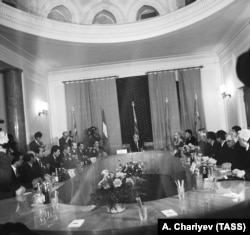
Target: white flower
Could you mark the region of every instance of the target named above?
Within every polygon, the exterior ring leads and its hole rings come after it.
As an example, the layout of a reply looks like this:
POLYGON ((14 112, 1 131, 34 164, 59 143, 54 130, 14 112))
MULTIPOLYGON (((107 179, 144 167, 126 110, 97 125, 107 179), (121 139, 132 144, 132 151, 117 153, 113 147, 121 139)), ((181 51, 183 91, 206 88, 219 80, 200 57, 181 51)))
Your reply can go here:
POLYGON ((126 183, 128 183, 132 185, 134 185, 134 181, 130 178, 126 178, 126 183))
POLYGON ((110 187, 110 186, 107 180, 103 179, 104 180, 99 181, 98 185, 98 189, 99 188, 109 189, 110 187))
POLYGON ((116 178, 113 182, 114 187, 116 188, 121 186, 122 185, 122 181, 121 180, 117 178, 117 180, 116 178))
POLYGON ((102 171, 101 174, 103 177, 103 178, 107 178, 109 174, 109 171, 106 169, 102 171))
POLYGON ((117 172, 116 175, 117 178, 121 178, 121 179, 125 178, 126 174, 122 172, 117 172))

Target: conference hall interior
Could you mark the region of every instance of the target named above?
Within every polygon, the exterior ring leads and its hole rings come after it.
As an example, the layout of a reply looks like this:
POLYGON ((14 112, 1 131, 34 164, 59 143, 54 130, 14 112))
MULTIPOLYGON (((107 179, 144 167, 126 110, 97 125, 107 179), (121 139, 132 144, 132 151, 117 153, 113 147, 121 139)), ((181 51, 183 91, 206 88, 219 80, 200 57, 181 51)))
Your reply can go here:
POLYGON ((158 219, 178 218, 250 218, 249 208, 250 202, 250 88, 241 79, 242 73, 238 57, 249 50, 250 34, 250 2, 246 0, 117 0, 0 0, 0 233, 9 234, 11 230, 26 234, 157 234, 158 219))

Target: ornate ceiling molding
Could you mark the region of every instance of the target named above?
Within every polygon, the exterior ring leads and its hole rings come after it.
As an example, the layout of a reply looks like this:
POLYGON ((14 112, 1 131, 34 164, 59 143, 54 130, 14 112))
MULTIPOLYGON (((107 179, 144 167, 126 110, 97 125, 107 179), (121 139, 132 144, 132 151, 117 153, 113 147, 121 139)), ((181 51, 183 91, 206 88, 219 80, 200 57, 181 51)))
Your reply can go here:
POLYGON ((79 25, 67 23, 64 23, 38 17, 6 5, 0 2, 0 24, 27 33, 42 37, 58 40, 83 43, 113 43, 135 41, 160 36, 180 29, 193 24, 214 14, 235 1, 236 0, 198 0, 192 4, 166 15, 157 17, 150 19, 133 23, 112 25, 79 25))

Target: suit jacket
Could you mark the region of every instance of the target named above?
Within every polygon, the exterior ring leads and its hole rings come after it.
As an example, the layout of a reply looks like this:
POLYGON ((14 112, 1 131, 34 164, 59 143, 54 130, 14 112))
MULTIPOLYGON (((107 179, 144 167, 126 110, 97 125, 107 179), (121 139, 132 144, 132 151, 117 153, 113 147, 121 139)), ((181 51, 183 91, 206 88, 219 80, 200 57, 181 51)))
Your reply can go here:
POLYGON ((241 169, 241 170, 246 168, 246 164, 249 160, 250 162, 250 158, 248 158, 248 155, 245 148, 240 145, 239 142, 236 142, 234 146, 233 152, 232 165, 232 169, 241 169))
POLYGON ((67 140, 63 137, 62 136, 59 140, 59 145, 61 148, 62 151, 65 144, 69 144, 67 145, 71 146, 72 142, 73 141, 69 138, 68 142, 65 141, 67 140))
POLYGON ((62 158, 58 157, 57 156, 56 161, 54 158, 51 154, 49 155, 45 158, 45 164, 49 164, 50 166, 50 173, 55 172, 55 168, 60 168, 61 166, 62 161, 60 159, 62 158))
POLYGON ((198 144, 197 139, 193 136, 191 136, 191 138, 186 140, 185 143, 187 146, 188 144, 197 145, 198 144))
POLYGON ((132 152, 139 152, 143 150, 143 143, 140 139, 138 142, 138 147, 137 144, 133 141, 131 141, 130 146, 131 153, 132 152))
POLYGON ((11 166, 11 160, 10 156, 4 153, 0 152, 0 200, 10 198, 15 196, 15 192, 20 186, 20 184, 11 166))
POLYGON ((223 163, 228 162, 232 163, 232 159, 233 149, 229 148, 226 142, 226 140, 223 145, 223 147, 222 145, 219 151, 215 157, 216 161, 217 159, 217 164, 220 165, 223 163))
POLYGON ((32 188, 32 183, 33 179, 37 178, 36 177, 36 176, 34 172, 33 166, 31 166, 26 162, 24 162, 20 168, 20 183, 23 185, 27 188, 32 188))
POLYGON ((37 142, 34 140, 29 144, 30 150, 31 150, 35 152, 35 153, 39 153, 40 152, 40 148, 43 148, 43 143, 41 142, 37 142))
POLYGON ((36 159, 32 166, 32 167, 34 174, 35 178, 41 177, 42 178, 43 178, 45 173, 45 169, 42 164, 41 160, 38 160, 36 159))
POLYGON ((87 154, 87 152, 84 148, 83 150, 78 149, 77 153, 78 151, 78 158, 81 162, 82 161, 86 158, 87 154))
POLYGON ((208 156, 216 159, 216 157, 218 154, 221 148, 221 146, 216 140, 213 145, 209 144, 207 144, 206 153, 205 151, 205 156, 208 156))

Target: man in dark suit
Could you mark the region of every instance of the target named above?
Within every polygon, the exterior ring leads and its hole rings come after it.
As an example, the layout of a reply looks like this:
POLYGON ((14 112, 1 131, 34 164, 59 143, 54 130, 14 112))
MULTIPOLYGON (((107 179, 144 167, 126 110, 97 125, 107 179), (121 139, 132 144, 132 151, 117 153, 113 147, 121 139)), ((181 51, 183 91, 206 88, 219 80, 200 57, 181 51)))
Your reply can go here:
POLYGON ((221 147, 219 143, 216 140, 216 134, 214 132, 210 131, 209 132, 208 131, 206 135, 207 137, 207 144, 208 142, 207 148, 205 154, 205 156, 208 156, 213 158, 216 159, 216 157, 221 147))
POLYGON ((188 129, 186 130, 185 131, 185 143, 186 145, 191 144, 197 146, 198 144, 197 140, 192 134, 192 130, 188 129))
POLYGON ((33 186, 33 180, 37 180, 38 182, 42 179, 40 177, 36 177, 36 175, 33 168, 33 165, 35 161, 35 158, 32 152, 28 152, 24 155, 23 159, 24 161, 21 168, 20 169, 20 180, 21 184, 25 186, 27 188, 32 188, 33 186))
POLYGON ((34 136, 35 139, 29 144, 30 150, 38 154, 42 151, 43 153, 45 150, 45 146, 42 142, 41 140, 42 136, 42 133, 40 132, 36 132, 34 136))
POLYGON ((226 132, 222 130, 220 130, 216 132, 216 140, 220 145, 221 147, 216 157, 214 158, 217 160, 217 164, 220 165, 223 163, 228 163, 228 162, 232 163, 232 152, 233 150, 229 148, 226 142, 226 132))
POLYGON ((133 141, 131 141, 130 146, 131 152, 139 152, 143 150, 143 142, 140 140, 138 135, 136 133, 133 137, 133 141))
POLYGON ((59 140, 59 145, 62 151, 64 146, 66 144, 70 146, 70 148, 72 143, 72 139, 69 135, 69 132, 68 131, 64 131, 62 134, 62 136, 59 140))
POLYGON ((243 178, 247 180, 250 180, 250 130, 246 129, 244 129, 240 131, 239 136, 238 135, 240 145, 245 149, 244 154, 243 153, 240 157, 239 155, 237 160, 240 167, 233 170, 233 174, 234 174, 239 178, 243 178))
POLYGON ((48 173, 51 174, 54 172, 55 172, 55 168, 59 168, 62 167, 62 162, 60 158, 60 153, 61 151, 59 146, 57 145, 53 145, 55 146, 52 146, 50 155, 45 158, 45 163, 48 170, 48 173))
POLYGON ((45 170, 45 165, 43 159, 43 155, 38 154, 32 151, 29 151, 27 152, 33 154, 34 158, 34 163, 33 161, 32 168, 34 173, 34 177, 36 178, 40 178, 42 179, 44 178, 45 170))
POLYGON ((15 155, 11 164, 11 160, 10 156, 2 152, 0 152, 0 200, 3 199, 14 197, 22 194, 26 191, 24 187, 20 184, 18 177, 18 168, 22 165, 23 161, 23 157, 20 153, 15 155))

